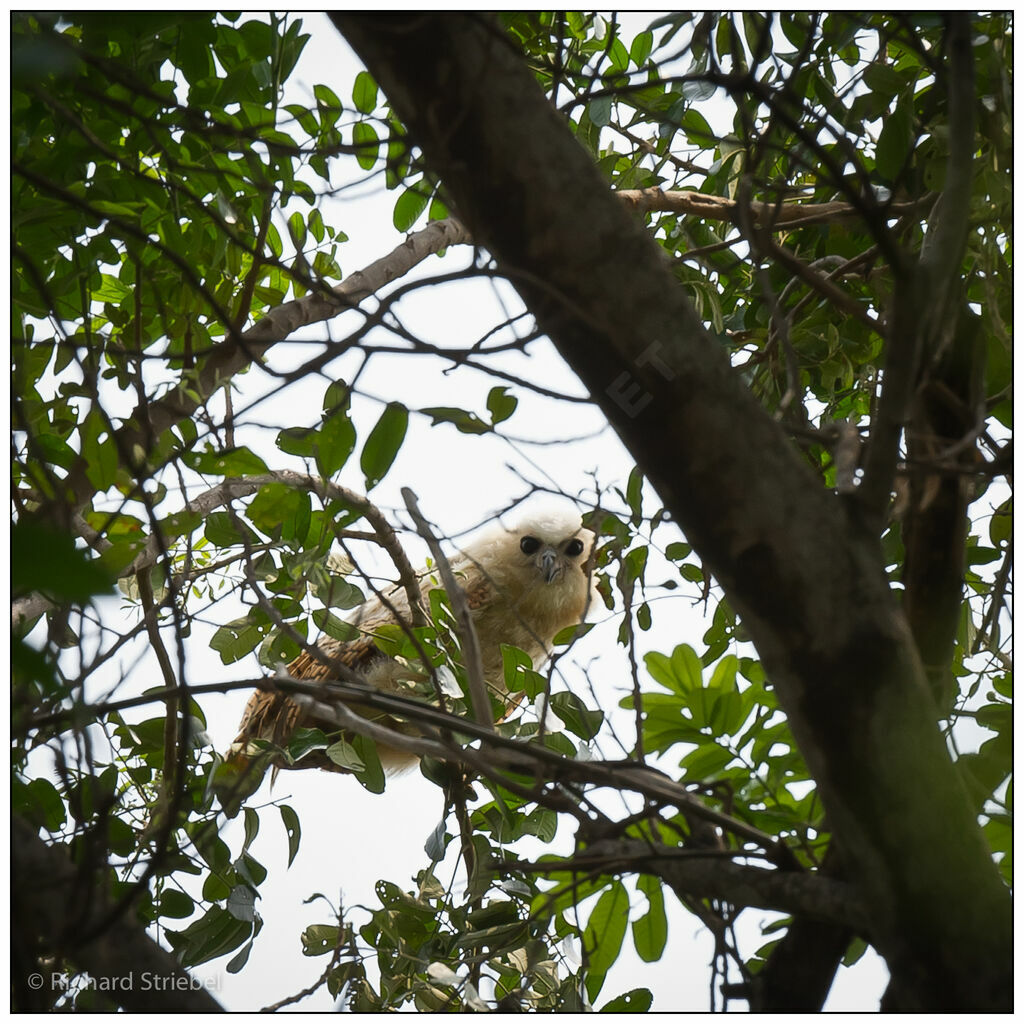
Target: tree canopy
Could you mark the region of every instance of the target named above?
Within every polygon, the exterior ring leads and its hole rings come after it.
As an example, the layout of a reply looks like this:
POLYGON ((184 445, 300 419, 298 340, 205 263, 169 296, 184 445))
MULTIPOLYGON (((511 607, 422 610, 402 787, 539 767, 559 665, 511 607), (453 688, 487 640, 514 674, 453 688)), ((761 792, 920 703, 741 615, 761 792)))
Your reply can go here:
MULTIPOLYGON (((16 1008, 218 1008, 196 973, 210 963, 243 979, 254 949, 297 947, 314 963, 308 981, 281 978, 275 1009, 325 991, 352 1010, 677 1010, 624 963, 686 956, 667 924, 677 911, 695 917, 712 938, 711 1006, 820 1010, 839 967, 874 947, 890 971, 885 1009, 1008 1009, 1011 1002, 1011 655, 1012 16, 711 13, 663 16, 650 24, 587 13, 336 15, 316 22, 325 52, 351 45, 363 67, 297 80, 309 26, 290 16, 117 12, 12 18, 12 694, 14 889, 12 992, 16 1008), (289 935, 261 912, 271 847, 292 865, 323 806, 267 789, 225 800, 221 757, 243 697, 255 686, 324 701, 357 700, 420 726, 422 789, 444 811, 409 877, 377 881, 374 906, 344 904, 345 865, 317 874, 305 929, 289 935), (456 595, 435 589, 422 615, 377 642, 436 681, 398 697, 292 679, 284 666, 321 639, 355 636, 345 613, 393 582, 409 587, 417 552, 455 551, 472 527, 544 497, 573 503, 599 540, 591 565, 603 607, 560 638, 546 667, 507 645, 504 682, 522 701, 498 726, 474 713, 456 595), (354 239, 369 209, 369 251, 354 239), (116 985, 132 971, 160 984, 116 985)), ((340 794, 359 785, 388 802, 372 729, 346 721, 337 731, 299 729, 280 751, 297 768, 315 752, 353 774, 330 779, 339 831, 356 828, 340 794)))

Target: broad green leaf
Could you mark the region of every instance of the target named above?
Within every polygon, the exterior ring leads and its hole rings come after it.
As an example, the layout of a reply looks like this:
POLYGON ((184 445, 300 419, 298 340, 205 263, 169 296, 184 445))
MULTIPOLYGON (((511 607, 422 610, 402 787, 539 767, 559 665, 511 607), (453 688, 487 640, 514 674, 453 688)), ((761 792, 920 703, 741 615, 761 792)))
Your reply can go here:
POLYGON ((278 448, 287 453, 304 457, 313 457, 316 451, 316 447, 319 436, 318 428, 287 428, 280 431, 277 436, 276 441, 278 448))
POLYGON ((380 793, 384 791, 386 783, 385 775, 380 762, 375 743, 366 736, 354 735, 352 739, 352 745, 363 764, 363 771, 356 771, 356 778, 369 792, 380 793))
POLYGON ((317 467, 324 478, 331 478, 345 465, 355 446, 356 440, 356 430, 347 413, 340 412, 326 418, 320 430, 315 447, 317 467))
POLYGON ((227 909, 216 906, 211 908, 197 921, 189 925, 184 931, 178 932, 168 929, 165 933, 171 945, 178 954, 183 966, 190 967, 196 966, 235 950, 252 935, 253 927, 251 922, 238 920, 227 909))
POLYGON ((589 957, 589 970, 586 983, 589 998, 593 1002, 602 987, 605 975, 618 958, 629 918, 629 899, 624 885, 615 879, 603 892, 590 915, 584 934, 584 940, 589 957))
POLYGON ((10 537, 11 547, 10 580, 13 597, 37 591, 41 591, 57 599, 81 603, 96 595, 108 593, 114 588, 111 576, 94 560, 87 557, 81 549, 76 548, 72 537, 42 524, 24 520, 20 520, 12 526, 10 537))
POLYGON ((397 402, 391 402, 386 408, 364 444, 360 458, 360 465, 366 479, 366 490, 371 490, 386 474, 391 467, 403 443, 408 425, 408 411, 405 406, 397 402))
POLYGON ((241 921, 252 922, 255 917, 255 893, 246 885, 238 885, 233 888, 227 900, 226 906, 229 912, 237 919, 241 921))
MULTIPOLYGON (((349 642, 359 636, 359 630, 352 624, 342 621, 325 609, 315 609, 312 614, 315 625, 331 638, 344 642, 349 642)), ((357 588, 340 580, 342 586, 351 587, 358 592, 357 588)), ((362 597, 361 591, 358 596, 362 597)), ((357 600, 356 604, 362 603, 357 600)))
POLYGON ((314 85, 314 96, 319 106, 323 108, 328 108, 340 112, 343 106, 339 98, 328 86, 321 84, 314 85))
POLYGON ((305 956, 319 956, 333 951, 336 947, 339 935, 339 929, 337 925, 318 924, 308 926, 301 934, 302 951, 305 956))
POLYGON ((876 148, 876 168, 887 181, 893 182, 897 180, 909 156, 913 139, 912 106, 904 96, 897 104, 896 109, 885 118, 876 148))
POLYGON ((639 33, 634 39, 629 50, 630 58, 638 68, 642 67, 651 52, 653 45, 653 34, 649 31, 639 33))
POLYGON ((366 114, 371 114, 376 109, 378 92, 377 84, 368 71, 360 71, 356 77, 353 89, 353 101, 357 110, 366 114))
POLYGON ((252 842, 256 837, 259 831, 260 823, 258 812, 252 808, 246 807, 243 812, 244 816, 244 824, 245 836, 242 848, 243 853, 247 851, 252 842))
POLYGON ((653 994, 647 988, 636 988, 619 996, 605 1004, 599 1012, 606 1013, 646 1013, 651 1007, 653 1000, 653 994))
POLYGON ((87 472, 90 481, 97 491, 105 491, 114 483, 119 465, 119 458, 115 442, 105 421, 95 406, 86 418, 81 428, 82 457, 86 460, 87 472))
POLYGON ((290 738, 287 745, 288 754, 294 762, 298 762, 309 753, 316 750, 325 750, 329 744, 323 731, 316 728, 297 728, 290 738))
POLYGON ((224 664, 230 664, 239 660, 255 650, 264 637, 267 627, 254 624, 245 617, 229 623, 219 628, 211 638, 210 646, 219 653, 224 664))
POLYGON ((17 779, 12 789, 12 804, 15 809, 34 824, 45 828, 51 832, 57 832, 66 822, 66 811, 64 803, 55 787, 46 779, 36 778, 26 784, 17 779))
POLYGON ((339 740, 326 749, 325 753, 334 763, 353 772, 360 772, 365 770, 366 766, 351 744, 343 740, 339 740))
POLYGON ((164 891, 160 898, 159 905, 159 915, 162 917, 178 919, 190 917, 195 912, 195 904, 192 898, 185 893, 174 889, 169 889, 164 891))
POLYGON ((648 898, 649 908, 646 914, 632 923, 632 931, 634 943, 637 953, 643 961, 650 963, 660 959, 664 951, 667 939, 667 923, 662 885, 664 884, 660 878, 645 874, 637 877, 637 888, 648 898))
POLYGON ((182 457, 183 463, 196 472, 239 477, 249 475, 258 475, 267 473, 268 469, 264 461, 247 448, 243 447, 217 452, 213 451, 185 453, 182 457))
POLYGON ((612 98, 610 95, 606 95, 597 97, 589 103, 588 108, 589 115, 593 124, 598 127, 605 127, 611 122, 612 98))
POLYGON ((734 753, 712 741, 699 747, 684 757, 680 763, 680 767, 684 768, 686 781, 706 781, 712 778, 734 760, 734 753))
POLYGON ((430 198, 429 192, 424 184, 418 183, 409 187, 401 194, 396 202, 393 215, 393 222, 396 229, 401 232, 408 232, 426 208, 430 198))
POLYGON ((552 695, 550 699, 550 709, 566 726, 570 731, 586 740, 590 740, 599 732, 604 719, 604 712, 597 710, 590 710, 580 699, 570 692, 560 692, 552 695))
MULTIPOLYGON (((353 143, 358 149, 356 156, 359 166, 365 170, 372 170, 377 161, 381 143, 376 131, 372 125, 367 122, 359 121, 353 127, 353 143)), ((396 206, 396 221, 398 216, 398 210, 396 206)))

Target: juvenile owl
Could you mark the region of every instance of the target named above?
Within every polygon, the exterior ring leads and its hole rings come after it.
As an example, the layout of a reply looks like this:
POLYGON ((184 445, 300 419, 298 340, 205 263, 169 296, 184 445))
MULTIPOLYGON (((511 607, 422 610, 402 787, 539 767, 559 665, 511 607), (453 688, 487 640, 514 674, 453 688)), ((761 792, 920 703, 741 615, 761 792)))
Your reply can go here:
MULTIPOLYGON (((582 526, 577 515, 549 514, 528 518, 511 529, 496 524, 449 561, 466 598, 479 642, 484 679, 491 693, 503 698, 509 710, 516 703, 505 687, 501 644, 510 644, 523 650, 538 669, 550 655, 553 638, 565 628, 581 622, 595 600, 588 564, 595 536, 582 526)), ((284 694, 258 691, 251 696, 240 723, 239 732, 226 757, 218 790, 222 792, 229 786, 248 794, 258 785, 265 767, 286 768, 318 767, 335 771, 345 771, 318 750, 292 765, 280 757, 269 758, 253 740, 266 740, 283 747, 298 727, 313 727, 336 733, 338 726, 320 721, 284 694), (256 758, 264 762, 257 767, 250 764, 256 758)), ((330 663, 340 663, 382 692, 408 694, 409 664, 387 656, 374 641, 379 628, 396 623, 395 615, 377 597, 361 605, 348 619, 361 634, 348 642, 325 638, 317 645, 322 659, 305 650, 286 669, 292 678, 329 682, 340 677, 330 663)), ((384 770, 394 772, 417 762, 414 755, 378 744, 377 748, 384 770)), ((390 605, 408 622, 408 601, 402 587, 385 594, 390 605)), ((402 730, 403 726, 380 712, 349 704, 356 713, 402 730)), ((418 573, 425 602, 429 591, 442 586, 426 568, 418 573)))

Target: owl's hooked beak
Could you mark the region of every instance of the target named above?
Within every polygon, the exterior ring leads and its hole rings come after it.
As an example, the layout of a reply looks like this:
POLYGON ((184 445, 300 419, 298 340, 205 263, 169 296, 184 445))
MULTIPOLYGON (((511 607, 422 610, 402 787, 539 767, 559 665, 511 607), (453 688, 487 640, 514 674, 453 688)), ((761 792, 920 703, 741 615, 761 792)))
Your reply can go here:
POLYGON ((563 574, 564 568, 559 558, 558 553, 553 547, 546 546, 541 553, 539 557, 538 564, 545 582, 549 584, 563 574))

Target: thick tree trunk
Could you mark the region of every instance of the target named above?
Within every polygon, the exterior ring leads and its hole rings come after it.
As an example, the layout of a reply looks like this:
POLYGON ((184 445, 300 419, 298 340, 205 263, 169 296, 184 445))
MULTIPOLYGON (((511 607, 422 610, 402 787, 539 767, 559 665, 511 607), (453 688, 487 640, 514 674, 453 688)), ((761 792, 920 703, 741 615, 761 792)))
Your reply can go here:
POLYGON ((579 375, 745 621, 817 782, 853 881, 872 914, 872 939, 891 967, 894 999, 902 1009, 974 1010, 1010 1007, 1012 977, 1010 903, 935 722, 936 712, 908 625, 889 590, 878 544, 837 496, 825 491, 732 371, 718 342, 709 336, 642 226, 611 195, 593 164, 546 100, 511 41, 489 15, 331 15, 390 98, 476 239, 492 253, 571 367, 579 375))

